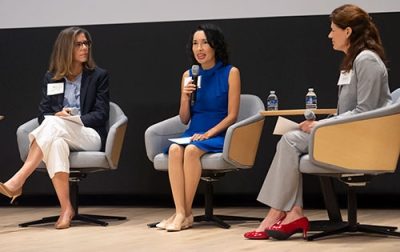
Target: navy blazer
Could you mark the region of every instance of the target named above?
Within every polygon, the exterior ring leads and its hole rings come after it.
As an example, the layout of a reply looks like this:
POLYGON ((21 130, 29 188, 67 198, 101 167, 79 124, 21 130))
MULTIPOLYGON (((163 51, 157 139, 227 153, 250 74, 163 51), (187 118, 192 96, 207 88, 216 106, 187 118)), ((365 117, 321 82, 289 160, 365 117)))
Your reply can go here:
MULTIPOLYGON (((107 71, 98 67, 92 70, 84 69, 82 75, 80 95, 80 101, 81 119, 85 127, 86 126, 95 129, 100 135, 102 142, 102 149, 104 148, 105 140, 107 135, 106 124, 109 118, 109 75, 107 71)), ((38 119, 40 124, 44 119, 44 115, 53 115, 63 109, 64 93, 53 95, 47 95, 47 84, 52 83, 63 82, 65 91, 65 79, 56 80, 52 80, 53 74, 49 72, 44 75, 42 90, 42 99, 39 105, 39 112, 38 119)))

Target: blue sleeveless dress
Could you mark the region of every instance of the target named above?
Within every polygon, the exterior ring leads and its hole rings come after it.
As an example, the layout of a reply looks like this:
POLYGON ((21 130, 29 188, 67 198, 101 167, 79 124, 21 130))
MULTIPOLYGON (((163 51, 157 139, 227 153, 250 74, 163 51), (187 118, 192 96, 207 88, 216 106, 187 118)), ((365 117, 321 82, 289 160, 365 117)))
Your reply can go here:
MULTIPOLYGON (((228 112, 228 91, 229 87, 228 82, 229 75, 232 65, 223 65, 222 62, 217 62, 213 68, 206 70, 200 69, 199 75, 201 76, 201 88, 197 88, 197 95, 195 104, 191 108, 191 120, 188 129, 183 133, 182 137, 189 137, 196 133, 204 133, 216 125, 226 117, 228 112)), ((190 143, 204 151, 209 152, 222 152, 226 130, 206 140, 198 141, 194 141, 190 143)), ((192 75, 191 70, 189 70, 190 76, 192 75)))

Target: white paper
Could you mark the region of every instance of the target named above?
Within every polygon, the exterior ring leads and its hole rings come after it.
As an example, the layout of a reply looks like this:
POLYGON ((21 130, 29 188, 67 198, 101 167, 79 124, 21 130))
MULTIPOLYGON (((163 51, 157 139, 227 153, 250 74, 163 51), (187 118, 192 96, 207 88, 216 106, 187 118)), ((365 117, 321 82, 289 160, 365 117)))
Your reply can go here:
POLYGON ((178 144, 189 144, 191 141, 191 137, 183 137, 179 138, 172 138, 168 139, 168 140, 178 144))
POLYGON ((276 123, 275 128, 273 132, 274 135, 282 135, 287 132, 290 131, 294 130, 299 129, 299 124, 295 122, 280 116, 279 116, 276 123))
POLYGON ((61 94, 64 92, 64 83, 62 82, 58 83, 48 83, 47 86, 47 94, 48 96, 52 95, 61 94))

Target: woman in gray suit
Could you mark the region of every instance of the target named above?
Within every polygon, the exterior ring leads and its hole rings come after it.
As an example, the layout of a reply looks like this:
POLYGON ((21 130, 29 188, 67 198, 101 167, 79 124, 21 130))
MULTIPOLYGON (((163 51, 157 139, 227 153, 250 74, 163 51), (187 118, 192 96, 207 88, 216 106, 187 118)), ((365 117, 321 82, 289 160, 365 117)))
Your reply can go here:
MULTIPOLYGON (((340 68, 341 72, 338 83, 339 93, 337 111, 337 116, 326 120, 333 120, 337 117, 350 116, 382 107, 391 103, 388 82, 388 74, 384 63, 385 57, 379 33, 370 15, 356 5, 344 5, 335 9, 330 15, 331 25, 331 30, 328 36, 332 41, 334 50, 342 51, 345 55, 340 68)), ((305 238, 309 227, 308 219, 303 215, 302 188, 302 176, 299 170, 299 160, 301 155, 308 152, 310 132, 319 121, 306 120, 300 124, 300 128, 283 135, 277 146, 276 153, 258 197, 259 201, 271 207, 267 215, 257 229, 243 234, 247 239, 266 239, 270 237, 281 240, 286 239, 295 233, 302 232, 305 238)))
POLYGON ((59 218, 55 225, 56 229, 64 229, 69 227, 75 213, 70 201, 69 190, 69 156, 70 150, 100 150, 104 144, 106 133, 106 123, 109 117, 109 76, 108 72, 96 66, 92 56, 92 40, 90 34, 84 29, 77 27, 70 27, 61 31, 54 45, 49 68, 44 77, 42 89, 42 97, 39 107, 38 121, 41 125, 29 133, 30 147, 28 156, 24 164, 13 177, 4 183, 0 183, 0 193, 14 199, 22 194, 22 187, 27 179, 42 161, 46 164, 47 171, 51 179, 61 206, 61 210, 59 218))

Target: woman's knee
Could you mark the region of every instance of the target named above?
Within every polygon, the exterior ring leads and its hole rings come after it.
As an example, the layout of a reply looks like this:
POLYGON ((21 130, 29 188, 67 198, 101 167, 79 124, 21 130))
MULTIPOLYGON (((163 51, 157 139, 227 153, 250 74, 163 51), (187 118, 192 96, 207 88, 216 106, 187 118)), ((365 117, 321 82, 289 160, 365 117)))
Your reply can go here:
POLYGON ((190 144, 191 145, 186 146, 184 153, 184 156, 185 160, 188 159, 194 159, 192 158, 199 159, 204 153, 205 152, 194 145, 190 144))
POLYGON ((170 157, 183 157, 183 152, 184 148, 181 146, 177 144, 171 144, 169 148, 169 149, 168 153, 170 157))
POLYGON ((62 148, 67 148, 69 149, 68 143, 62 138, 60 137, 55 137, 52 142, 52 146, 62 148))
POLYGON ((304 132, 300 130, 294 130, 288 132, 283 135, 279 143, 280 148, 287 148, 284 146, 288 145, 296 149, 302 153, 303 153, 307 152, 308 148, 309 134, 304 132))
POLYGON ((299 137, 301 133, 301 131, 299 130, 294 130, 290 131, 286 133, 282 136, 282 138, 289 142, 295 142, 301 137, 299 137))

